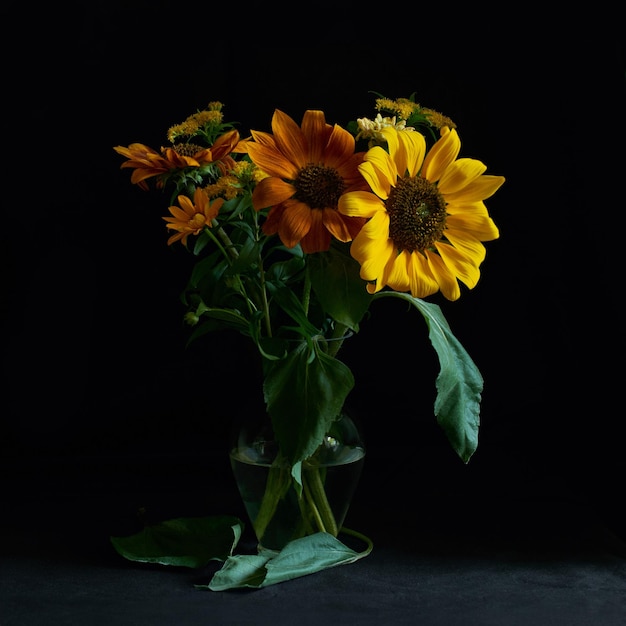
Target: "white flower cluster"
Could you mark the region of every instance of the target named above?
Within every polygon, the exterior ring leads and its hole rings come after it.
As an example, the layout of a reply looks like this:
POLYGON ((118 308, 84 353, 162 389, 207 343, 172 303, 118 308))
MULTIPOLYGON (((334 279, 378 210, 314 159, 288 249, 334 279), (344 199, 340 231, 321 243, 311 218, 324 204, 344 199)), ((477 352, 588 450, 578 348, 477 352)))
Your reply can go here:
POLYGON ((399 131, 415 131, 414 127, 406 127, 406 120, 401 120, 396 123, 396 116, 390 117, 382 117, 379 112, 374 120, 367 118, 361 118, 357 119, 359 131, 356 137, 357 140, 363 138, 373 140, 379 142, 384 141, 384 137, 380 131, 385 128, 392 127, 399 131))

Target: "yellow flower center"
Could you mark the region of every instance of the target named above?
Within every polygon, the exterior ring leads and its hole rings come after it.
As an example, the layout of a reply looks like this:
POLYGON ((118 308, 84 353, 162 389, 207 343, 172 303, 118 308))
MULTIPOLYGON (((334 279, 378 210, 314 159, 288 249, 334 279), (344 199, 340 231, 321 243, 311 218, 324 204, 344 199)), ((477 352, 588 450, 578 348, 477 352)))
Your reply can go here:
POLYGON ((189 226, 192 230, 197 231, 201 230, 204 226, 206 224, 206 220, 205 216, 197 212, 189 221, 189 226))
POLYGON ((399 179, 393 188, 385 204, 390 218, 389 235, 397 248, 408 252, 423 251, 431 246, 442 237, 446 222, 446 201, 436 185, 421 177, 399 179))
POLYGON ((345 190, 346 186, 344 180, 334 168, 313 164, 308 164, 298 172, 297 176, 293 183, 296 190, 294 197, 298 200, 306 204, 310 207, 319 209, 328 208, 337 208, 339 198, 345 190))

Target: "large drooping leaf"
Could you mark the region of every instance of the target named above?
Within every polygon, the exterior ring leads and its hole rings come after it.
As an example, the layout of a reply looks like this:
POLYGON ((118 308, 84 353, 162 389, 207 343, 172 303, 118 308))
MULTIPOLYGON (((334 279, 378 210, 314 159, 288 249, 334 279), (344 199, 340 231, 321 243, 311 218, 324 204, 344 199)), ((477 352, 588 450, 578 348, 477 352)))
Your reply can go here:
POLYGON ((267 409, 272 421, 275 436, 284 456, 294 465, 310 456, 319 445, 333 422, 340 414, 347 396, 354 385, 354 378, 350 369, 344 363, 326 354, 314 341, 312 345, 303 341, 283 359, 273 362, 264 382, 264 392, 267 409))
POLYGON ((196 585, 197 588, 219 591, 237 588, 261 588, 311 574, 332 567, 352 563, 366 556, 371 552, 372 546, 368 539, 368 548, 362 552, 356 552, 328 533, 317 533, 290 542, 278 553, 264 552, 254 555, 237 555, 229 557, 219 571, 215 573, 208 585, 196 585))
POLYGON ((440 365, 440 371, 436 381, 437 395, 434 408, 438 423, 444 431, 448 440, 461 459, 467 463, 477 448, 480 419, 480 405, 483 382, 482 375, 462 345, 453 334, 440 308, 436 305, 411 296, 405 293, 381 291, 375 294, 374 298, 387 297, 397 297, 407 301, 417 308, 426 320, 429 330, 429 338, 437 353, 440 365))
POLYGON ((208 516, 210 517, 179 518, 168 520, 152 525, 147 526, 141 531, 131 536, 110 538, 112 545, 120 555, 131 561, 195 568, 201 567, 213 560, 223 561, 231 555, 241 536, 243 524, 238 518, 230 516, 208 516))

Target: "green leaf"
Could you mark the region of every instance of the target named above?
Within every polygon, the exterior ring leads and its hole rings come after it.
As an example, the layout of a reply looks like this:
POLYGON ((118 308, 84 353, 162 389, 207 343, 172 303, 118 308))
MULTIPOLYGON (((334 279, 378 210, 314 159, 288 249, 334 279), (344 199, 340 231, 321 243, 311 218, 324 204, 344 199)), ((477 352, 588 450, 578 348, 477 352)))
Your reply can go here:
POLYGON ((110 537, 111 542, 116 551, 125 558, 132 561, 193 568, 203 567, 212 560, 224 561, 231 555, 241 536, 243 524, 238 518, 230 516, 210 516, 194 518, 176 518, 148 526, 138 533, 125 537, 110 537))
POLYGON ((354 386, 354 378, 350 369, 343 363, 325 353, 314 339, 311 343, 304 341, 298 342, 296 348, 289 353, 286 358, 272 362, 264 382, 264 393, 267 409, 272 421, 275 436, 282 452, 293 465, 311 455, 319 445, 327 431, 342 409, 347 396, 354 386))
POLYGON ((266 272, 266 283, 285 284, 303 271, 305 264, 303 255, 292 254, 284 260, 273 262, 266 272))
POLYGON ((426 320, 429 330, 429 338, 439 358, 440 372, 436 381, 437 395, 434 407, 437 420, 453 448, 463 461, 467 463, 477 448, 480 419, 480 404, 484 381, 480 372, 465 349, 452 333, 446 319, 438 306, 413 297, 405 293, 386 291, 374 294, 374 298, 387 297, 397 297, 407 301, 417 308, 426 320))
POLYGON ((358 333, 360 323, 372 302, 372 295, 367 292, 366 281, 360 278, 360 264, 350 256, 346 249, 333 246, 327 251, 308 255, 308 261, 312 287, 325 312, 337 322, 358 333))
POLYGON ((271 294, 273 300, 294 320, 309 334, 313 335, 317 333, 318 329, 309 321, 307 313, 304 309, 302 304, 292 289, 286 286, 277 286, 268 282, 267 287, 271 294))
POLYGON ((219 571, 215 573, 208 585, 197 585, 195 587, 217 591, 239 588, 261 588, 311 574, 332 567, 352 563, 368 555, 371 551, 371 543, 368 539, 368 548, 362 552, 356 552, 328 533, 318 533, 289 542, 276 556, 274 552, 262 552, 257 555, 238 555, 229 557, 219 571))
POLYGON ((219 321, 224 327, 229 327, 241 331, 247 330, 249 326, 248 320, 240 314, 238 312, 228 309, 203 306, 196 311, 196 315, 203 315, 219 321))

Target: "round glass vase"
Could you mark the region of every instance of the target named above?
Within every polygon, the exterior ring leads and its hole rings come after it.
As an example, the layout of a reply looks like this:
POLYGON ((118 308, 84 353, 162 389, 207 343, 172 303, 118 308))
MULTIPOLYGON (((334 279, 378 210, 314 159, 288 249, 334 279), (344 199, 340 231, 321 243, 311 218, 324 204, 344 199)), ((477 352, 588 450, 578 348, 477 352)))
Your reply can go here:
POLYGON ((290 541, 319 532, 327 532, 336 537, 341 529, 360 478, 365 458, 365 446, 359 429, 350 417, 342 413, 333 423, 316 452, 302 463, 301 488, 292 476, 290 465, 280 457, 278 447, 273 438, 270 420, 266 418, 263 426, 247 424, 241 427, 236 434, 230 452, 230 462, 238 489, 258 542, 258 550, 279 551, 290 541))

